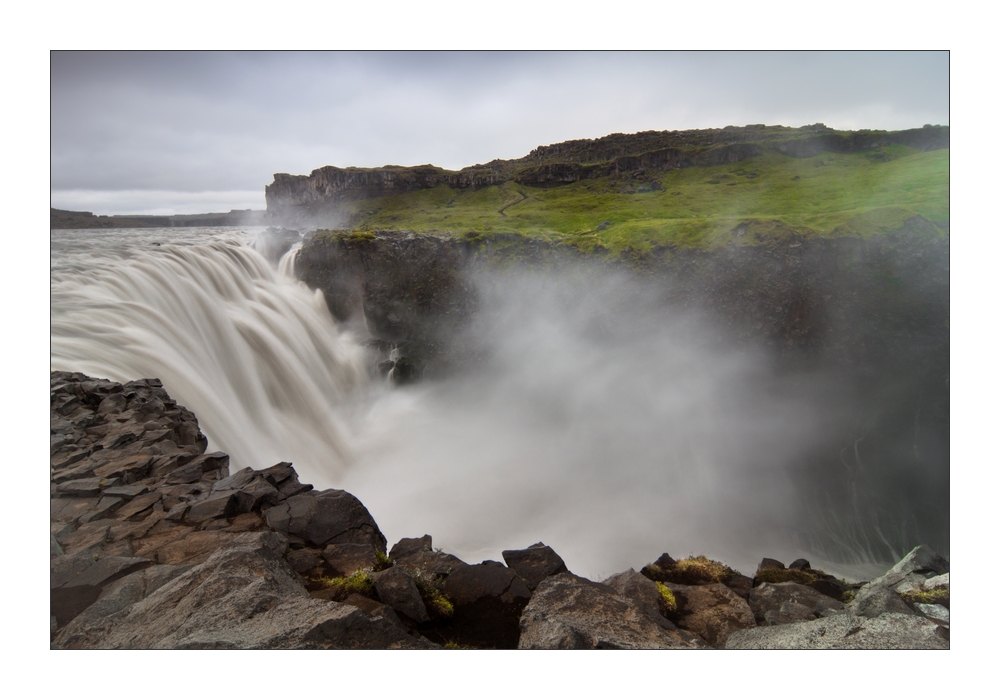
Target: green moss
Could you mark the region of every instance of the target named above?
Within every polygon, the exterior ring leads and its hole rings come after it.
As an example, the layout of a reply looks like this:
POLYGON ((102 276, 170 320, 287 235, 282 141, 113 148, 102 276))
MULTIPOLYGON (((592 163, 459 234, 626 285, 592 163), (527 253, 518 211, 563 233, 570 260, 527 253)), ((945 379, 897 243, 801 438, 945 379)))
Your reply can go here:
POLYGON ((342 599, 354 593, 369 597, 375 596, 375 583, 370 569, 359 569, 346 577, 322 577, 310 579, 314 584, 318 584, 321 590, 336 590, 335 598, 342 599))
POLYGON ((370 230, 352 230, 348 235, 348 240, 355 242, 374 240, 376 239, 376 234, 370 230))
POLYGON ((926 604, 943 604, 950 600, 950 591, 946 590, 933 590, 931 591, 911 591, 901 594, 901 597, 907 602, 911 604, 917 603, 926 604))
POLYGON ((418 569, 410 572, 429 614, 432 619, 448 618, 454 614, 454 606, 439 588, 439 579, 418 569))
POLYGON ((664 615, 676 612, 677 608, 676 600, 672 592, 664 583, 657 581, 656 584, 660 597, 660 608, 664 615))
POLYGON ((804 585, 809 585, 815 582, 817 577, 815 574, 809 571, 790 569, 766 569, 757 573, 756 578, 757 582, 777 583, 792 582, 804 585))
POLYGON ((373 571, 381 571, 391 567, 395 564, 388 556, 388 555, 376 549, 374 552, 376 563, 373 571))
POLYGON ((517 234, 590 250, 600 246, 616 255, 625 250, 644 252, 655 246, 710 249, 734 241, 745 245, 793 234, 805 236, 875 235, 900 228, 908 218, 919 215, 935 223, 949 219, 949 151, 945 149, 921 153, 907 147, 893 146, 875 153, 827 154, 800 159, 772 152, 735 164, 647 173, 632 189, 627 181, 604 177, 541 189, 509 182, 479 189, 454 189, 442 184, 432 189, 364 201, 357 210, 375 213, 361 215, 355 225, 362 229, 402 229, 420 232, 449 232, 471 241, 483 241, 483 234, 517 234), (663 184, 663 190, 634 191, 655 179, 663 184), (733 231, 746 223, 745 234, 733 231))
POLYGON ((676 583, 684 583, 689 581, 693 584, 712 583, 726 583, 736 572, 727 566, 704 556, 696 556, 678 560, 672 569, 675 576, 680 579, 676 583))
POLYGON ((442 647, 445 649, 462 649, 462 647, 456 643, 454 642, 448 642, 442 647))
POLYGON ((841 601, 845 604, 849 604, 855 600, 857 593, 857 591, 853 589, 849 589, 843 593, 841 597, 841 601))

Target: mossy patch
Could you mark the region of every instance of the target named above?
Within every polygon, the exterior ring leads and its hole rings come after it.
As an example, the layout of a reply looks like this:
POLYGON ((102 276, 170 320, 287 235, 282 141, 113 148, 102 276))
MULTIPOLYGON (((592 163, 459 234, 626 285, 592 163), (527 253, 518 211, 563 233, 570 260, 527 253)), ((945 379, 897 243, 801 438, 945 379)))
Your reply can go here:
POLYGON ((656 584, 660 597, 659 601, 661 613, 665 616, 677 612, 677 605, 675 597, 671 590, 662 582, 657 581, 656 584))
POLYGON ((911 605, 916 603, 927 604, 941 604, 947 606, 950 599, 950 591, 941 589, 940 590, 922 591, 908 591, 900 595, 904 600, 911 605))
POLYGON ((647 565, 643 570, 657 582, 663 581, 685 585, 699 585, 711 583, 727 583, 737 572, 724 564, 701 555, 678 560, 672 566, 666 567, 653 564, 647 565))
POLYGON ((382 571, 393 566, 394 562, 390 559, 388 555, 376 549, 374 552, 376 564, 373 568, 374 571, 382 571))
POLYGON ((490 240, 481 234, 515 234, 591 250, 599 246, 616 255, 626 250, 644 252, 655 246, 710 249, 733 242, 750 246, 783 236, 870 236, 901 228, 906 220, 918 215, 934 223, 949 219, 949 149, 920 152, 908 147, 892 146, 876 153, 822 154, 813 158, 796 158, 771 151, 736 164, 647 172, 632 192, 613 177, 600 177, 552 187, 533 187, 512 182, 476 189, 462 189, 441 185, 431 189, 364 201, 359 211, 367 212, 351 223, 360 230, 387 229, 446 233, 474 242, 490 240), (748 224, 750 236, 733 232, 741 224, 748 224), (655 181, 662 184, 662 189, 643 186, 655 181))
POLYGON ((342 600, 354 593, 367 597, 375 597, 375 581, 371 574, 371 569, 366 568, 357 570, 346 577, 322 577, 309 579, 312 583, 318 585, 319 590, 334 590, 333 600, 342 600))
POLYGON ((440 578, 427 574, 419 569, 410 572, 431 619, 450 618, 454 613, 454 607, 452 603, 439 588, 440 578))
POLYGON ((757 583, 763 582, 775 584, 779 583, 792 582, 804 585, 810 585, 817 580, 817 576, 810 571, 793 569, 765 569, 757 573, 756 578, 757 583))

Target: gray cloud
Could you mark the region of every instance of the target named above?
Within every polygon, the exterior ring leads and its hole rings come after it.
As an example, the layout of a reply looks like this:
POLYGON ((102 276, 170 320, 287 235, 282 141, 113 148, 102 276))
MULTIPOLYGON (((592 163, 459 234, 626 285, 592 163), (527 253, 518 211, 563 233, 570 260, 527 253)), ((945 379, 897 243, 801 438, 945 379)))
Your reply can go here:
POLYGON ((944 52, 401 52, 260 53, 54 52, 51 57, 53 206, 91 209, 103 214, 173 209, 179 213, 201 211, 197 196, 156 203, 156 197, 114 196, 116 192, 216 193, 220 208, 263 207, 263 190, 274 172, 306 173, 323 165, 435 164, 454 169, 496 158, 517 158, 539 145, 618 132, 712 127, 759 122, 795 126, 821 121, 836 128, 909 128, 928 123, 948 123, 948 54, 944 52), (258 191, 257 202, 246 203, 246 191, 258 191))

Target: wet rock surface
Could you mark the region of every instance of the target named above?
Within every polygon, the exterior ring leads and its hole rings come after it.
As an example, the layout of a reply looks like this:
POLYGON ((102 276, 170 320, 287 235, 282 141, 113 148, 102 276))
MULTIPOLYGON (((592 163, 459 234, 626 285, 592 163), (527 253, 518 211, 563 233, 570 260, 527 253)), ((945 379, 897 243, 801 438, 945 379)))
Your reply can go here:
POLYGON ((226 648, 231 649, 412 649, 436 647, 558 649, 607 648, 637 649, 748 648, 948 648, 950 592, 949 562, 926 547, 917 547, 883 576, 865 585, 841 583, 797 560, 787 569, 777 561, 760 569, 755 577, 804 576, 829 583, 839 599, 794 581, 757 581, 721 566, 725 580, 688 585, 654 580, 657 573, 684 567, 665 554, 638 573, 631 569, 597 583, 569 573, 559 554, 542 543, 502 553, 509 566, 490 560, 475 565, 433 548, 431 535, 402 539, 386 553, 386 540, 371 514, 357 498, 342 490, 314 491, 285 461, 263 470, 232 470, 225 453, 206 453, 207 443, 193 414, 175 403, 156 378, 119 383, 67 372, 51 372, 50 629, 53 648, 80 649, 226 648))

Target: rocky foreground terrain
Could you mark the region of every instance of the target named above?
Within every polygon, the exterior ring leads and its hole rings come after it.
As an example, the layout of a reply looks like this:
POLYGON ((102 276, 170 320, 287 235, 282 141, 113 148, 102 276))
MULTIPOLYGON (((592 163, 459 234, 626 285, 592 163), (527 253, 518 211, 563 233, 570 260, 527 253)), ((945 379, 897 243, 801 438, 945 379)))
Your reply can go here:
POLYGON ((194 415, 172 400, 156 378, 122 384, 68 372, 51 372, 51 631, 53 648, 254 648, 419 649, 423 648, 624 649, 784 649, 788 648, 949 649, 949 563, 926 547, 917 547, 880 578, 853 585, 811 568, 804 559, 786 565, 764 558, 752 579, 702 557, 676 561, 665 553, 653 563, 595 582, 570 573, 557 553, 542 543, 502 553, 507 566, 493 560, 471 565, 432 546, 431 536, 402 539, 391 548, 364 504, 347 492, 301 484, 291 464, 230 472, 228 455, 205 452, 207 444, 194 415))

